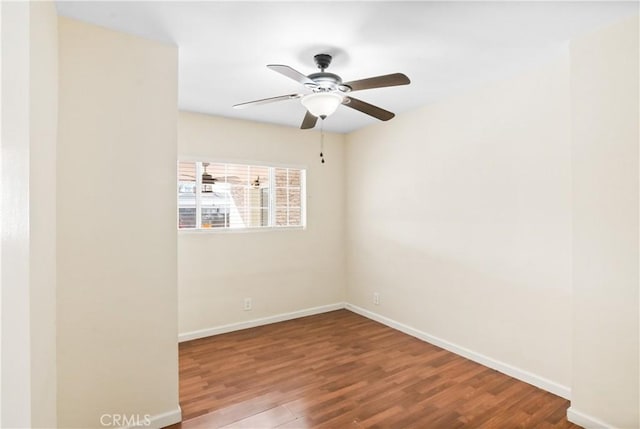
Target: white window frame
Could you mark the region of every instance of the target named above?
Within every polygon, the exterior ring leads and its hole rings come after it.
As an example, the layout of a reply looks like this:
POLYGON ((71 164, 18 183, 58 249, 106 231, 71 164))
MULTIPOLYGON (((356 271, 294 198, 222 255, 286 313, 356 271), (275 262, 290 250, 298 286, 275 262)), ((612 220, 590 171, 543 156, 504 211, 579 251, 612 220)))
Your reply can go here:
MULTIPOLYGON (((306 190, 307 180, 307 166, 291 164, 269 163, 254 161, 227 159, 209 159, 197 157, 181 157, 177 163, 179 175, 179 164, 183 162, 195 162, 195 176, 196 228, 179 228, 179 176, 176 176, 176 199, 177 203, 176 216, 176 229, 181 233, 239 233, 284 230, 305 230, 307 226, 307 194, 306 190), (234 228, 228 226, 213 228, 202 228, 202 204, 201 200, 202 188, 202 163, 219 164, 236 164, 250 166, 256 166, 269 168, 269 221, 270 225, 266 226, 234 228), (281 226, 275 225, 275 213, 276 209, 275 202, 275 171, 278 168, 296 169, 301 171, 300 185, 301 197, 301 225, 289 225, 281 226)), ((287 224, 289 220, 289 215, 287 211, 287 224)), ((287 191, 287 206, 289 196, 287 191)))

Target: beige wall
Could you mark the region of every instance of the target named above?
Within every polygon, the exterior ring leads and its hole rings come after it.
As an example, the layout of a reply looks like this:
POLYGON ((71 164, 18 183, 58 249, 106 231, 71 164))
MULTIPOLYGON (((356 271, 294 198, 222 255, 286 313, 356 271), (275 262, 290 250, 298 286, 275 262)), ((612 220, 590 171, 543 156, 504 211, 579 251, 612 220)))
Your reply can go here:
POLYGON ((29 211, 30 237, 30 281, 31 381, 31 427, 51 428, 56 426, 56 210, 56 151, 58 111, 58 43, 57 24, 58 20, 54 2, 30 2, 30 153, 29 211))
POLYGON ((569 62, 566 56, 539 70, 402 115, 390 122, 363 129, 347 136, 347 162, 348 302, 411 327, 443 341, 504 364, 541 385, 568 397, 571 375, 571 163, 569 115, 569 62), (380 293, 380 305, 373 305, 372 293, 380 293))
POLYGON ((169 424, 165 416, 178 417, 177 306, 176 204, 175 197, 177 104, 177 48, 63 18, 59 19, 59 130, 57 176, 58 372, 58 423, 60 427, 101 427, 100 417, 106 413, 138 416, 167 414, 153 424, 169 424))
POLYGON ((320 134, 315 132, 184 112, 180 112, 178 125, 178 159, 189 159, 263 162, 306 167, 308 183, 307 192, 307 230, 270 230, 250 232, 179 232, 178 245, 179 301, 179 333, 185 334, 217 327, 344 301, 345 296, 344 217, 344 185, 343 135, 325 134, 325 164, 319 164, 320 134), (251 296, 253 303, 253 311, 243 311, 243 299, 251 296))
POLYGON ((31 427, 30 303, 29 264, 30 260, 29 215, 30 119, 29 115, 30 103, 30 5, 26 2, 0 2, 1 24, 1 48, 2 62, 1 111, 0 194, 1 208, 0 225, 1 241, 0 254, 1 286, 0 290, 1 304, 1 392, 0 427, 23 428, 31 427))
POLYGON ((574 288, 572 405, 569 415, 579 424, 584 417, 601 421, 613 427, 626 428, 640 427, 638 353, 639 295, 638 240, 639 168, 638 49, 638 17, 571 42, 573 193, 573 266, 574 288))

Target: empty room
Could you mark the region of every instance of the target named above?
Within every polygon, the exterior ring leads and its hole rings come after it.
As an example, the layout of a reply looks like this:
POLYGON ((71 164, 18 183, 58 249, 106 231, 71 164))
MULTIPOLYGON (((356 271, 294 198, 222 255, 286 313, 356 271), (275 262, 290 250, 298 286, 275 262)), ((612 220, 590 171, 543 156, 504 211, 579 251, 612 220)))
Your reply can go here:
POLYGON ((399 1, 1 1, 0 10, 1 53, 0 260, 0 428, 125 428, 452 429, 457 428, 640 429, 640 132, 639 3, 635 1, 399 1))

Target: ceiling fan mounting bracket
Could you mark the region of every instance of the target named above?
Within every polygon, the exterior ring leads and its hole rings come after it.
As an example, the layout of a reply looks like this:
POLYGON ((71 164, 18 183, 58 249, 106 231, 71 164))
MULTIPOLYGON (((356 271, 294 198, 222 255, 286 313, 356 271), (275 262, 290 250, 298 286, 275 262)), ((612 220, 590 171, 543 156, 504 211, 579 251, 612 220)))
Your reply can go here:
POLYGON ((332 56, 328 54, 318 54, 314 56, 315 63, 321 71, 323 71, 327 68, 328 68, 331 63, 332 59, 332 56))

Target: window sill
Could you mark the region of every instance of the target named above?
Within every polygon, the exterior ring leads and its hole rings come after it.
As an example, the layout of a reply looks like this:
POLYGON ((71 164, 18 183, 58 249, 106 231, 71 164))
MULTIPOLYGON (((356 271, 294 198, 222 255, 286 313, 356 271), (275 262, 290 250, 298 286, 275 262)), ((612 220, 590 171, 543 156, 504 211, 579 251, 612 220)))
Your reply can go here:
POLYGON ((306 226, 290 226, 286 227, 269 227, 247 228, 205 228, 197 229, 193 228, 187 229, 188 228, 178 229, 178 233, 183 234, 226 234, 249 233, 263 232, 286 231, 301 231, 306 230, 306 226))

